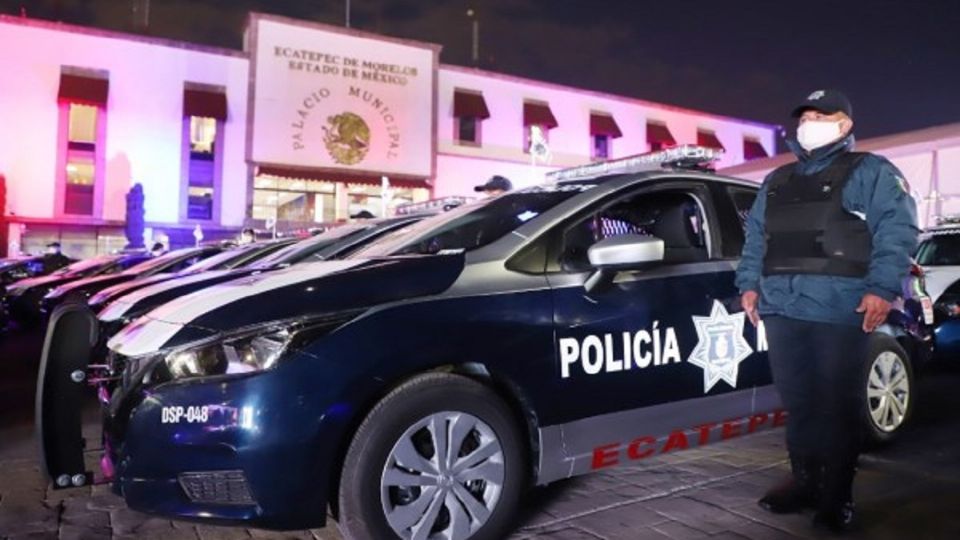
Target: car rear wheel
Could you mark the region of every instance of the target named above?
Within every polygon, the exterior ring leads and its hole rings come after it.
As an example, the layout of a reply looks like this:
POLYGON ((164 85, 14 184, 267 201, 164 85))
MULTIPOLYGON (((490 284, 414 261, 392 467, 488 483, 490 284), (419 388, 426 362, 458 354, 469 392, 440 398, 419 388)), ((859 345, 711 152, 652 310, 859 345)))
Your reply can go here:
POLYGON ((915 382, 911 363, 905 351, 893 337, 878 333, 870 339, 863 380, 865 387, 865 420, 868 443, 887 443, 896 438, 903 430, 910 418, 915 400, 915 382))
POLYGON ((373 409, 357 431, 346 455, 339 490, 340 528, 347 539, 413 539, 442 538, 448 540, 493 539, 506 537, 527 478, 527 467, 520 434, 511 411, 496 394, 483 385, 466 377, 443 373, 433 373, 417 377, 394 390, 373 409))

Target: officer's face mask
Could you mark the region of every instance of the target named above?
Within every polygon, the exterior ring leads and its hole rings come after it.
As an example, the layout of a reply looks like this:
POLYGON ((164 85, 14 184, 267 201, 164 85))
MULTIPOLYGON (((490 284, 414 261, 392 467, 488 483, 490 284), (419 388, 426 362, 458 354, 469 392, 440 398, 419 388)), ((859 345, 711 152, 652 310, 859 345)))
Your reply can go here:
POLYGON ((809 120, 800 124, 797 131, 797 139, 802 148, 809 152, 838 140, 841 136, 841 132, 840 121, 821 121, 809 120))

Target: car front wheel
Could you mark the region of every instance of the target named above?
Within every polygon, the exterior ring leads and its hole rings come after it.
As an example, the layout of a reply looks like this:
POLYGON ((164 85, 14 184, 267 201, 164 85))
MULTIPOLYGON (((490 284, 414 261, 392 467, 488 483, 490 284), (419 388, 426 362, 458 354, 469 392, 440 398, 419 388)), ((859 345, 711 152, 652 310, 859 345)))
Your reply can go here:
POLYGON ((915 384, 913 370, 907 354, 898 342, 891 336, 879 334, 871 337, 863 380, 866 392, 865 422, 868 442, 873 444, 890 442, 900 434, 911 415, 915 399, 915 384))
POLYGON ((501 399, 484 385, 465 377, 444 373, 432 373, 417 377, 397 388, 376 405, 356 432, 345 459, 339 490, 340 527, 346 538, 359 540, 397 538, 408 540, 435 538, 454 540, 503 538, 507 534, 527 476, 526 459, 514 416, 501 399))

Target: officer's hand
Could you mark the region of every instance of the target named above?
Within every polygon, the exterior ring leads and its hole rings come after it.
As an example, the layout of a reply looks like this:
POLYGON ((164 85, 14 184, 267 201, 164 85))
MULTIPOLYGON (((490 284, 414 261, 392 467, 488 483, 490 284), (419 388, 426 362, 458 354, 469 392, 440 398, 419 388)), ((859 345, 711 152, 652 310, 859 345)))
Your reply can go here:
POLYGON ((862 329, 868 333, 872 331, 886 320, 888 314, 891 309, 891 303, 878 296, 869 293, 865 294, 860 304, 856 310, 857 313, 864 313, 864 319, 862 329))
POLYGON ((753 325, 756 326, 760 323, 760 319, 757 307, 759 296, 757 292, 751 290, 743 293, 741 297, 741 305, 747 316, 753 325))

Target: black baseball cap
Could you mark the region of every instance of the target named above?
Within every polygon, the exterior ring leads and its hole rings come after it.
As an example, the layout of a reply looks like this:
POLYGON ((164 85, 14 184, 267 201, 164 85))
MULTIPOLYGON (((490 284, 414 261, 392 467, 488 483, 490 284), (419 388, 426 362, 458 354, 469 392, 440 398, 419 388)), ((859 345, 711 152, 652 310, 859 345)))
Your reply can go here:
POLYGON ((495 175, 488 180, 485 184, 479 185, 473 188, 477 192, 498 191, 496 190, 504 191, 508 191, 512 190, 512 183, 506 177, 495 175))
POLYGON ((852 110, 852 106, 849 100, 843 93, 836 90, 826 89, 812 91, 802 102, 793 109, 791 116, 797 118, 801 116, 804 111, 812 109, 828 114, 832 114, 843 111, 848 117, 853 118, 852 110))

